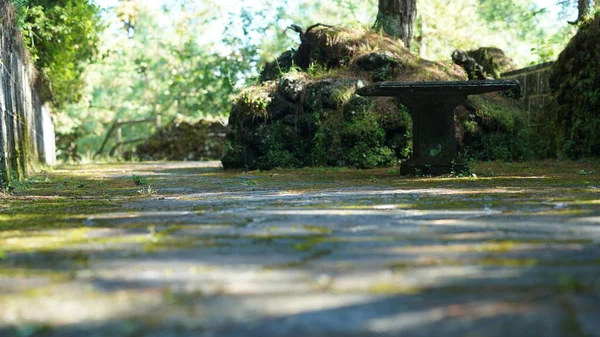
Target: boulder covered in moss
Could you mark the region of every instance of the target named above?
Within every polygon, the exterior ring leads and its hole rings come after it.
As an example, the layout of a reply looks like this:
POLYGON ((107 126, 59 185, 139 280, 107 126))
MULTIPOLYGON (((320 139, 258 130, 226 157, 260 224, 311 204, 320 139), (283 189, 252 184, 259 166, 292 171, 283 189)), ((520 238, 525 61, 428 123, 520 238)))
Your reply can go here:
MULTIPOLYGON (((306 30, 296 29, 301 35, 301 44, 292 56, 294 65, 285 71, 263 71, 265 81, 243 90, 234 101, 229 120, 228 153, 222 160, 224 168, 269 169, 277 167, 340 166, 363 168, 393 165, 411 154, 411 113, 394 97, 362 97, 355 95, 357 89, 377 81, 440 81, 465 80, 467 76, 463 69, 450 62, 430 62, 410 53, 400 41, 369 31, 319 25, 306 30)), ((498 112, 508 99, 497 94, 487 94, 465 107, 457 131, 464 132, 463 121, 478 120, 474 115, 485 115, 488 108, 498 112)), ((505 118, 492 115, 486 119, 481 117, 481 128, 470 128, 474 136, 459 138, 474 142, 481 142, 478 132, 488 132, 483 125, 496 118, 501 125, 505 118)), ((516 115, 525 114, 515 101, 510 107, 516 115)), ((513 136, 516 131, 511 127, 497 129, 513 136)), ((276 63, 286 63, 290 56, 286 52, 276 63)), ((474 144, 463 144, 472 148, 474 144)))
POLYGON ((553 95, 556 99, 556 106, 545 111, 550 113, 543 115, 548 137, 553 140, 553 146, 558 155, 575 159, 576 158, 600 155, 600 12, 581 25, 578 32, 571 40, 555 62, 550 78, 550 88, 553 95))
POLYGON ((516 68, 513 62, 513 60, 506 55, 503 50, 495 47, 482 47, 465 52, 476 61, 483 69, 483 70, 487 75, 497 79, 501 77, 500 75, 503 73, 515 70, 516 68))
POLYGON ((500 95, 478 95, 470 97, 467 103, 457 108, 455 112, 457 121, 457 136, 461 149, 461 155, 466 158, 483 161, 497 160, 508 161, 523 161, 541 156, 540 149, 539 136, 534 133, 530 125, 526 112, 519 101, 507 98, 500 95))
POLYGON ((466 52, 459 50, 455 50, 451 56, 454 63, 462 67, 466 72, 469 80, 486 80, 487 78, 486 74, 483 68, 473 57, 469 56, 466 52))
POLYGON ((267 63, 264 67, 260 74, 259 79, 262 82, 277 79, 282 73, 286 73, 291 69, 294 64, 294 60, 295 50, 292 49, 281 54, 278 58, 273 61, 267 63))
POLYGON ((186 122, 173 122, 169 125, 159 130, 142 144, 138 145, 135 151, 135 155, 141 160, 218 160, 224 156, 225 150, 225 136, 228 128, 217 122, 210 122, 202 120, 194 124, 186 122))
POLYGON ((467 73, 470 80, 499 79, 502 73, 515 70, 515 66, 513 62, 501 49, 493 47, 482 47, 477 49, 468 51, 455 50, 452 54, 452 58, 454 62, 462 67, 467 73))

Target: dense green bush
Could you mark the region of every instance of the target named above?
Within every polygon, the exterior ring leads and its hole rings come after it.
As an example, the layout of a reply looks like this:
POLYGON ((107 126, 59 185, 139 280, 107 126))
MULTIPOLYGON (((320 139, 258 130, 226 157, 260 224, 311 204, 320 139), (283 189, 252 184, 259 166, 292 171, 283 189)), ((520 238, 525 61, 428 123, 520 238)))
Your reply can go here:
POLYGON ((521 161, 542 156, 544 151, 543 147, 538 139, 539 135, 534 133, 524 112, 516 101, 501 99, 494 95, 484 95, 482 96, 471 96, 466 106, 470 110, 468 117, 463 120, 461 124, 464 131, 463 138, 462 154, 466 159, 485 160, 521 161))

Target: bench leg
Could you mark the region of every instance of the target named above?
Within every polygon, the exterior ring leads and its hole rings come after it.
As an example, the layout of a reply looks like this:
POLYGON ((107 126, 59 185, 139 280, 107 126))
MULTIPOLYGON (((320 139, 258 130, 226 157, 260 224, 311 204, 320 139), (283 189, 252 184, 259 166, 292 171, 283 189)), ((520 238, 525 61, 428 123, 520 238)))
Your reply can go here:
POLYGON ((454 109, 466 100, 466 96, 442 96, 435 99, 421 97, 405 98, 400 98, 401 102, 406 105, 413 119, 413 153, 411 158, 401 164, 401 175, 438 175, 454 173, 458 174, 467 171, 465 163, 458 158, 457 151, 456 131, 454 117, 454 109))

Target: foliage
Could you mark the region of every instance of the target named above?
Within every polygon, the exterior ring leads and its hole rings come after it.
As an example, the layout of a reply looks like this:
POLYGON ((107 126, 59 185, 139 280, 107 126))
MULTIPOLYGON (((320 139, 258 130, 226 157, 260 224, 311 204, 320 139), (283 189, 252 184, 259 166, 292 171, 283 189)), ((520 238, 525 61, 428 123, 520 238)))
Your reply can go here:
POLYGON ((470 97, 468 106, 475 110, 466 118, 460 118, 464 121, 460 124, 464 131, 463 141, 464 145, 461 151, 466 159, 471 159, 485 161, 491 160, 522 161, 542 156, 545 151, 543 144, 533 130, 523 111, 515 101, 511 105, 505 100, 499 100, 495 95, 485 95, 488 97, 476 96, 470 97))
MULTIPOLYGON (((291 73, 245 89, 234 102, 229 120, 230 131, 228 135, 231 149, 222 161, 224 168, 271 169, 276 167, 327 166, 369 168, 394 165, 398 159, 404 159, 410 152, 411 119, 406 108, 395 99, 386 97, 371 98, 356 96, 356 89, 367 83, 384 67, 391 67, 389 81, 453 80, 464 79, 467 75, 456 66, 422 60, 403 48, 399 41, 383 38, 376 33, 355 33, 359 30, 334 27, 319 27, 305 33, 294 59, 305 68, 292 68, 291 73), (360 38, 343 39, 338 36, 359 36, 360 38), (291 79, 301 79, 295 85, 289 85, 291 79), (374 46, 366 50, 365 45, 374 46)), ((518 102, 498 94, 476 97, 462 108, 467 113, 456 116, 463 136, 463 152, 470 158, 486 160, 525 160, 536 154, 532 146, 533 135, 522 106, 518 102)))
POLYGON ((161 128, 144 142, 138 145, 134 151, 123 154, 125 159, 154 160, 217 160, 221 158, 225 152, 225 140, 220 136, 226 133, 227 129, 219 122, 212 123, 202 120, 194 124, 178 120, 161 128))
POLYGON ((560 157, 576 158, 600 155, 600 106, 600 73, 599 69, 600 53, 597 46, 597 42, 600 37, 600 11, 595 16, 582 23, 579 30, 559 57, 554 66, 550 79, 550 85, 552 92, 556 99, 557 104, 544 112, 541 117, 541 121, 545 126, 545 134, 547 138, 553 140, 553 152, 560 157))
MULTIPOLYGON (((572 16, 573 3, 565 4, 564 10, 557 17, 551 8, 540 8, 535 0, 501 0, 497 1, 479 0, 451 1, 442 0, 418 0, 417 5, 417 19, 415 25, 415 37, 410 49, 424 58, 432 60, 442 60, 449 59, 452 51, 456 49, 467 50, 491 46, 501 48, 519 67, 553 59, 574 32, 574 28, 567 23, 567 17, 572 16)), ((305 0, 299 3, 300 11, 290 11, 289 18, 295 23, 306 27, 316 22, 320 22, 345 27, 372 27, 377 13, 377 0, 337 0, 329 2, 317 2, 305 0)))
MULTIPOLYGON (((172 119, 178 114, 193 117, 217 115, 221 114, 223 108, 228 106, 233 90, 233 84, 228 74, 237 72, 241 64, 228 62, 230 55, 221 56, 210 52, 201 46, 184 29, 184 21, 172 29, 182 29, 177 38, 168 38, 175 32, 163 30, 154 19, 158 14, 142 6, 136 14, 134 32, 128 28, 116 31, 107 31, 101 51, 102 58, 89 65, 87 71, 88 82, 83 99, 78 103, 67 106, 64 113, 71 118, 72 123, 66 123, 67 119, 63 118, 59 130, 63 132, 77 128, 83 129, 83 136, 79 143, 87 153, 96 150, 109 125, 118 118, 125 120, 153 117, 159 115, 172 119)), ((124 137, 133 138, 149 134, 145 126, 135 126, 128 129, 124 137)))
MULTIPOLYGON (((293 23, 306 27, 317 22, 355 27, 372 27, 378 7, 375 0, 335 0, 330 2, 243 0, 231 6, 215 0, 205 1, 168 0, 151 2, 139 0, 122 1, 103 15, 108 27, 99 44, 96 37, 99 26, 96 21, 86 21, 86 8, 95 10, 94 19, 98 16, 97 8, 82 0, 59 0, 61 4, 80 4, 74 8, 48 5, 57 1, 29 0, 49 7, 41 16, 32 5, 20 7, 35 27, 47 28, 51 19, 70 10, 69 20, 82 25, 76 30, 64 30, 74 36, 87 29, 92 33, 89 42, 98 47, 100 57, 87 67, 85 88, 81 89, 82 79, 78 63, 69 61, 67 57, 92 56, 94 51, 77 39, 79 49, 67 48, 64 56, 53 58, 62 68, 48 67, 57 81, 52 80, 58 103, 64 101, 78 102, 61 107, 56 113, 59 133, 82 135, 75 147, 80 153, 93 152, 98 148, 110 124, 117 118, 125 120, 162 115, 166 121, 182 114, 188 118, 225 118, 231 108, 233 98, 240 88, 255 81, 259 69, 283 50, 288 50, 299 41, 299 36, 285 28, 293 23)), ((443 0, 419 0, 415 43, 410 47, 422 57, 433 59, 447 59, 455 48, 470 49, 484 45, 495 45, 505 50, 520 66, 551 57, 566 35, 548 28, 550 13, 533 6, 534 0, 504 0, 492 2, 477 0, 450 2, 443 0), (506 14, 510 23, 502 23, 502 13, 506 14)), ((144 137, 152 130, 136 125, 125 132, 125 139, 144 137)), ((314 63, 311 71, 322 76, 334 75, 327 66, 314 63)), ((27 0, 13 0, 23 3, 27 0)))
MULTIPOLYGON (((67 106, 60 113, 58 131, 64 133, 70 133, 76 129, 81 130, 82 137, 78 142, 80 151, 87 153, 97 150, 110 125, 117 119, 127 120, 160 116, 165 120, 171 120, 182 115, 192 123, 199 118, 210 119, 221 119, 227 115, 234 97, 240 87, 255 79, 260 61, 278 51, 272 44, 279 40, 262 39, 266 35, 281 35, 281 41, 285 38, 283 29, 275 24, 283 8, 265 1, 258 7, 250 7, 245 0, 233 9, 225 8, 217 1, 194 2, 178 1, 160 2, 147 2, 133 0, 123 2, 105 15, 109 28, 102 37, 100 52, 101 57, 87 67, 86 73, 88 81, 81 101, 67 106)), ((146 137, 151 131, 143 126, 134 126, 124 131, 124 139, 146 137)), ((110 139, 109 147, 115 141, 110 139)))
MULTIPOLYGON (((480 0, 477 9, 478 14, 490 28, 492 32, 497 32, 502 33, 509 32, 512 36, 512 41, 531 41, 531 46, 530 51, 532 56, 537 56, 537 60, 532 58, 530 62, 535 63, 554 60, 559 51, 563 48, 566 42, 575 32, 574 28, 570 25, 568 25, 565 17, 570 12, 565 8, 561 14, 553 20, 560 20, 561 24, 549 26, 547 22, 550 16, 549 8, 541 8, 537 6, 535 2, 528 0, 514 0, 492 1, 480 0)), ((567 2, 561 2, 563 6, 567 2)))
POLYGON ((148 182, 147 178, 134 174, 132 174, 132 180, 134 184, 138 186, 142 185, 146 185, 148 182))
POLYGON ((391 166, 395 164, 396 158, 393 152, 389 147, 384 145, 386 133, 380 124, 380 122, 374 113, 370 112, 359 118, 354 119, 345 125, 342 132, 342 141, 347 149, 347 165, 359 168, 372 168, 380 166, 391 166))
POLYGON ((149 196, 154 195, 159 191, 152 189, 151 185, 149 185, 145 188, 143 188, 137 191, 138 194, 142 196, 149 196))
POLYGON ((39 73, 39 79, 48 90, 45 99, 51 99, 56 106, 61 107, 68 102, 77 102, 80 98, 83 81, 82 74, 84 70, 83 64, 94 57, 102 28, 99 17, 99 8, 87 0, 14 0, 19 18, 19 23, 25 43, 39 73))
POLYGON ((253 111, 255 117, 265 117, 267 114, 267 108, 272 99, 269 92, 260 88, 255 87, 251 87, 244 90, 240 93, 236 99, 236 104, 238 104, 242 110, 253 111))

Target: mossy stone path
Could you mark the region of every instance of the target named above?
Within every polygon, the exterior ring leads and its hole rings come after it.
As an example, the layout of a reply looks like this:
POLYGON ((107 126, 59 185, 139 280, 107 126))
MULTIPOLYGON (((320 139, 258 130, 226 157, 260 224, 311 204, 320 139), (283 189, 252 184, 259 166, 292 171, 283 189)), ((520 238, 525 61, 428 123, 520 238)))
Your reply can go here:
POLYGON ((474 166, 477 177, 399 178, 397 170, 302 169, 265 172, 222 171, 217 163, 153 163, 70 166, 39 174, 17 188, 14 196, 0 196, 0 336, 481 336, 600 336, 600 162, 546 162, 514 164, 485 163, 474 166))

